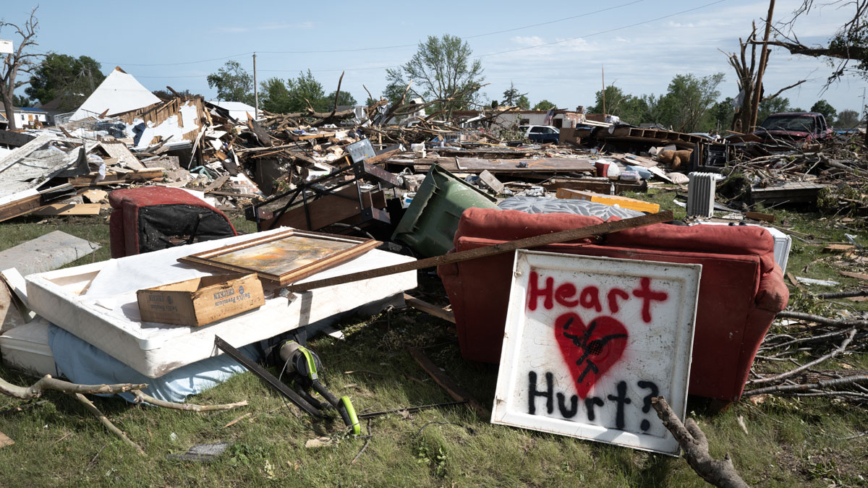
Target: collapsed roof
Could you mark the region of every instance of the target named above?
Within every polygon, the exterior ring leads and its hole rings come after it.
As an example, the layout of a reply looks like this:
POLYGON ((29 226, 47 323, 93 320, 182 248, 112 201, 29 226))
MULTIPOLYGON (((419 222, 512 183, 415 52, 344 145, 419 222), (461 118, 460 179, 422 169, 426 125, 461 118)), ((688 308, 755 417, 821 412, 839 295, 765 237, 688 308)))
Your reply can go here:
POLYGON ((105 112, 107 116, 123 113, 149 106, 162 101, 154 95, 131 75, 124 72, 120 67, 116 67, 78 109, 69 120, 74 121, 90 117, 97 117, 105 112))

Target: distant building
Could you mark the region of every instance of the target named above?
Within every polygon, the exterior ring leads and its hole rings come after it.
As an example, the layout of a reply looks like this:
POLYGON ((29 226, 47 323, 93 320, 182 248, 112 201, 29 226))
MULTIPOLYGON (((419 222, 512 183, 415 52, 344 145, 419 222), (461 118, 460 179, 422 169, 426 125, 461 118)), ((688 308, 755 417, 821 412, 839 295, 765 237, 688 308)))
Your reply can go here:
MULTIPOLYGON (((38 121, 42 125, 47 125, 50 123, 48 114, 46 111, 33 107, 15 107, 13 116, 14 118, 16 129, 20 129, 35 126, 38 121)), ((4 129, 8 128, 8 121, 5 115, 5 110, 0 115, 0 129, 4 129)))

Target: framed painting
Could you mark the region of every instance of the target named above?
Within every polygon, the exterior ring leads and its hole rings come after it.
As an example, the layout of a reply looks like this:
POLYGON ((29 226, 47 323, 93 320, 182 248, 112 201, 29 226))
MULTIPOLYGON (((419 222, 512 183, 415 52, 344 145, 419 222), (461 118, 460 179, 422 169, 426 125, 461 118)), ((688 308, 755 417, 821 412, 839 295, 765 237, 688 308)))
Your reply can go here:
POLYGON ((179 258, 180 262, 201 265, 244 273, 256 273, 262 280, 281 285, 289 284, 345 262, 378 246, 380 241, 290 229, 280 233, 179 258))

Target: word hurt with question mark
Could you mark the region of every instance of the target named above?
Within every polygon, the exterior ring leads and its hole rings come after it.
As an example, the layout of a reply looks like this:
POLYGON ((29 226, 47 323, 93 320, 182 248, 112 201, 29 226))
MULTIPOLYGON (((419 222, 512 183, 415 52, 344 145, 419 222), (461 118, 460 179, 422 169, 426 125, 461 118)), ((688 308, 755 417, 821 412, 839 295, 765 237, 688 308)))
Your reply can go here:
POLYGON ((665 446, 666 453, 678 449, 652 409, 652 398, 662 395, 675 400, 684 409, 700 266, 616 260, 520 251, 517 259, 515 280, 521 282, 521 293, 513 287, 493 419, 498 422, 588 438, 652 449, 665 446), (509 385, 501 387, 505 367, 509 372, 509 385), (506 403, 505 415, 498 419, 499 402, 506 403), (571 261, 582 262, 574 267, 562 263, 571 261), (542 261, 540 266, 530 265, 533 260, 542 261), (521 339, 519 344, 509 342, 511 338, 521 339), (511 417, 521 422, 502 421, 511 417))

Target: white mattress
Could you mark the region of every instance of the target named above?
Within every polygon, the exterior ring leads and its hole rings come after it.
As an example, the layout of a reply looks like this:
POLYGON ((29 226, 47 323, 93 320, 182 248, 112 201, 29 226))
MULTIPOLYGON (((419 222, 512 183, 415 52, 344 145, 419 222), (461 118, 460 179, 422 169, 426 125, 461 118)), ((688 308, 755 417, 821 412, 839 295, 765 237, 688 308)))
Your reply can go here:
MULTIPOLYGON (((238 348, 369 304, 381 306, 386 302, 402 300, 403 291, 417 287, 415 271, 313 290, 285 297, 271 298, 260 308, 198 328, 141 322, 136 297, 136 290, 213 274, 208 270, 177 263, 179 257, 259 237, 283 229, 194 244, 77 267, 26 276, 28 301, 32 310, 49 321, 90 343, 148 377, 156 378, 178 368, 220 353, 213 345, 217 335, 238 348)), ((383 251, 373 250, 337 267, 327 270, 301 281, 315 280, 412 261, 413 258, 383 251)))

